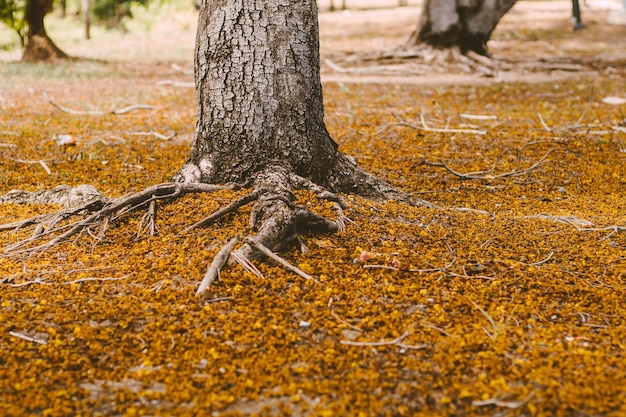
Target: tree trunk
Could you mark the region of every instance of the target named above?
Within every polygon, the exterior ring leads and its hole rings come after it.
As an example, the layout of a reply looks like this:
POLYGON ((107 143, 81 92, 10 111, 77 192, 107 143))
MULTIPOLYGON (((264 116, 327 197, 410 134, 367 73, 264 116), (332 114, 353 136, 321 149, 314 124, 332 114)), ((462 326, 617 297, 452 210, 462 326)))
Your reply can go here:
MULTIPOLYGON (((285 244, 299 241, 298 234, 304 230, 330 232, 341 230, 344 220, 328 221, 294 204, 293 188, 308 188, 322 198, 339 201, 333 192, 348 192, 378 199, 395 199, 419 204, 424 202, 412 198, 359 168, 338 150, 325 125, 319 62, 319 41, 316 0, 216 0, 202 2, 199 18, 195 55, 196 111, 195 139, 188 160, 173 178, 175 182, 234 183, 253 188, 252 200, 259 196, 251 214, 251 224, 257 235, 250 239, 272 250, 281 250, 285 244)), ((249 259, 259 255, 253 244, 247 243, 237 250, 236 258, 249 259)))
POLYGON ((439 49, 458 47, 464 54, 470 51, 483 55, 488 56, 487 43, 493 31, 500 20, 511 8, 517 0, 425 0, 418 27, 409 40, 409 45, 427 44, 439 49))
POLYGON ((22 58, 24 61, 33 62, 50 60, 63 58, 67 58, 67 54, 57 47, 47 34, 44 25, 44 16, 51 10, 52 6, 53 0, 28 0, 26 6, 25 17, 28 27, 28 32, 26 46, 22 58))
POLYGON ((195 56, 196 105, 197 103, 195 138, 188 161, 175 176, 176 181, 216 183, 234 182, 242 184, 247 183, 258 173, 270 167, 280 166, 293 173, 336 191, 356 191, 363 194, 377 194, 363 180, 372 181, 372 177, 359 169, 338 151, 325 126, 319 63, 319 40, 316 1, 265 0, 253 2, 245 0, 218 0, 204 3, 200 11, 195 56))

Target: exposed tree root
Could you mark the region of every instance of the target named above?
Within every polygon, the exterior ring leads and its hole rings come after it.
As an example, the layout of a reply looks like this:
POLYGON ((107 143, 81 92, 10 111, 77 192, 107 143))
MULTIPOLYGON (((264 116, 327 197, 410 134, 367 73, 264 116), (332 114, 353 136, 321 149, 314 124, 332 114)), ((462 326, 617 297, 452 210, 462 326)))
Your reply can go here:
POLYGON ((591 58, 585 62, 581 61, 572 63, 570 59, 559 58, 533 59, 524 58, 498 59, 481 55, 471 51, 465 54, 460 53, 460 48, 438 49, 426 44, 412 45, 408 44, 380 50, 340 54, 335 54, 324 60, 325 65, 333 71, 338 73, 358 75, 370 74, 391 75, 421 75, 435 72, 444 73, 458 73, 475 74, 486 77, 497 77, 500 71, 533 72, 565 71, 570 72, 593 71, 604 67, 597 65, 599 61, 606 62, 600 57, 591 58))
POLYGON ((500 66, 500 61, 480 55, 473 52, 462 54, 458 48, 438 49, 428 45, 408 46, 408 45, 381 50, 347 54, 343 56, 336 56, 331 59, 325 59, 325 64, 335 72, 353 74, 396 74, 419 75, 433 72, 455 72, 477 74, 491 77, 496 76, 500 66))
MULTIPOLYGON (((230 258, 252 273, 263 276, 251 261, 261 257, 270 258, 286 269, 306 279, 312 277, 276 254, 290 245, 297 245, 303 251, 307 250, 300 237, 304 233, 331 233, 344 231, 349 220, 344 213, 346 204, 340 196, 306 178, 297 175, 282 166, 270 166, 255 175, 250 184, 251 192, 186 228, 183 233, 199 228, 210 226, 225 215, 232 213, 249 203, 254 203, 250 216, 250 228, 254 234, 244 239, 236 249, 241 240, 238 236, 229 241, 219 252, 208 268, 197 292, 202 295, 219 276, 220 271, 230 258), (315 194, 319 200, 331 202, 336 215, 334 220, 329 220, 297 204, 293 190, 302 189, 315 194)), ((126 214, 141 209, 147 210, 140 221, 137 237, 156 234, 157 201, 169 202, 185 194, 240 188, 233 184, 221 186, 189 182, 175 182, 156 185, 139 192, 115 199, 109 199, 90 186, 68 187, 56 187, 52 190, 41 192, 12 191, 0 198, 1 203, 43 203, 64 204, 66 208, 55 213, 38 216, 0 226, 0 231, 22 229, 29 226, 36 228, 32 236, 8 246, 4 249, 4 254, 27 254, 47 250, 86 233, 100 242, 110 223, 126 214)), ((420 206, 433 206, 428 203, 396 189, 355 166, 346 158, 340 156, 332 175, 334 188, 377 199, 392 199, 420 206)))
MULTIPOLYGON (((19 253, 32 253, 47 250, 74 237, 83 233, 98 230, 98 234, 102 235, 108 227, 109 222, 115 220, 125 214, 141 208, 148 207, 148 215, 143 218, 148 222, 154 224, 154 218, 156 214, 156 207, 153 203, 160 200, 170 200, 189 193, 210 192, 226 189, 235 189, 235 184, 221 186, 196 183, 164 183, 149 187, 140 192, 134 193, 115 199, 107 199, 97 192, 89 195, 93 197, 79 206, 46 215, 40 215, 21 221, 0 225, 0 230, 15 230, 30 226, 36 226, 35 232, 32 237, 8 246, 4 249, 4 254, 19 253), (68 224, 59 224, 64 220, 74 216, 84 217, 68 224), (37 245, 41 240, 46 242, 37 245)), ((74 204, 77 200, 68 200, 69 196, 73 195, 72 191, 84 187, 91 190, 96 190, 89 186, 80 186, 75 188, 61 187, 64 193, 49 192, 60 188, 56 186, 53 190, 37 193, 31 193, 20 191, 13 191, 0 198, 0 202, 11 203, 33 203, 74 204)), ((146 229, 155 231, 153 227, 147 226, 146 229)))
MULTIPOLYGON (((307 250, 300 237, 304 233, 332 233, 344 231, 349 220, 344 213, 346 204, 340 196, 306 178, 300 176, 281 166, 269 166, 255 175, 249 185, 252 191, 183 230, 183 234, 195 229, 213 225, 216 221, 250 203, 254 203, 250 216, 250 227, 253 234, 242 240, 238 237, 231 239, 218 253, 209 267, 196 293, 203 294, 217 278, 229 259, 236 261, 245 269, 259 276, 263 276, 252 262, 255 258, 268 257, 286 269, 306 279, 313 277, 276 254, 290 245, 297 245, 303 251, 307 250), (330 202, 336 215, 332 220, 323 217, 296 203, 296 198, 293 191, 302 189, 315 194, 320 201, 330 202)), ((170 202, 185 194, 212 192, 219 190, 239 188, 243 185, 228 184, 224 186, 190 182, 174 182, 155 185, 138 192, 114 199, 107 198, 90 186, 68 187, 56 187, 52 190, 41 192, 12 191, 0 198, 1 203, 45 203, 64 204, 66 208, 55 213, 36 216, 28 219, 1 225, 0 230, 13 230, 34 227, 34 232, 32 236, 6 247, 3 254, 28 254, 47 250, 84 234, 90 234, 97 242, 102 239, 110 224, 126 214, 140 209, 146 211, 140 222, 137 237, 157 234, 157 201, 170 202)), ((418 206, 433 206, 422 200, 400 191, 355 166, 347 158, 339 157, 334 173, 329 174, 334 188, 375 199, 392 199, 418 206)))

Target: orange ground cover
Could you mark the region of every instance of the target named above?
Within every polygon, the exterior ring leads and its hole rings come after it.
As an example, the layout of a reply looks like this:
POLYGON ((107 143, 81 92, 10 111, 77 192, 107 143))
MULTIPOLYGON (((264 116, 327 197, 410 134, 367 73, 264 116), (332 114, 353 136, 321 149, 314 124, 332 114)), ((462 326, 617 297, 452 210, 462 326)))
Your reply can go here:
MULTIPOLYGON (((247 233, 249 207, 207 229, 181 234, 185 227, 233 200, 241 191, 186 197, 160 209, 158 237, 134 239, 140 213, 125 217, 99 242, 87 235, 42 255, 0 257, 0 415, 119 415, 406 415, 615 416, 626 415, 626 232, 611 226, 626 226, 626 136, 622 109, 601 103, 600 98, 623 93, 622 78, 607 76, 546 84, 495 84, 487 86, 403 86, 329 83, 325 85, 327 124, 339 147, 375 174, 444 208, 414 208, 391 202, 383 204, 348 196, 347 216, 354 221, 343 234, 307 237, 308 253, 288 252, 283 256, 316 278, 305 281, 268 261, 255 263, 266 277, 259 278, 229 265, 205 298, 194 298, 195 289, 218 248, 237 233, 247 233), (424 131, 404 126, 385 126, 401 119, 422 127, 420 112, 429 128, 486 130, 486 134, 424 131), (482 179, 463 179, 432 163, 444 163, 458 173, 482 172, 482 179), (461 113, 495 116, 491 119, 461 118, 461 113)), ((109 195, 118 196, 167 179, 185 159, 194 125, 193 89, 156 87, 156 80, 174 76, 166 66, 77 63, 65 67, 76 79, 30 79, 0 90, 0 194, 16 188, 35 190, 61 184, 90 183, 109 195), (43 100, 42 88, 57 102, 74 109, 112 109, 140 103, 159 107, 120 115, 89 116, 64 114, 43 100), (72 134, 77 144, 59 147, 54 137, 72 134), (137 132, 178 133, 168 141, 137 132)), ((1 205, 2 223, 55 209, 51 207, 1 205)), ((333 217, 333 211, 304 192, 298 197, 319 212, 333 217)), ((1 247, 33 231, 0 233, 1 247)))

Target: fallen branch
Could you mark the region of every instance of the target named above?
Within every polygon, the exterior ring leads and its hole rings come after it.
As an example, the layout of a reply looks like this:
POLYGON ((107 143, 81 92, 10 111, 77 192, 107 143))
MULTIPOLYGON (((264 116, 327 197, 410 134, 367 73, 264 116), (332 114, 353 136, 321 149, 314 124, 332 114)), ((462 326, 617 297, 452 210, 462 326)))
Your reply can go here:
POLYGON ((333 316, 337 321, 346 326, 354 330, 362 333, 363 329, 350 323, 343 319, 331 309, 330 312, 331 316, 333 316))
POLYGON ((512 409, 517 409, 523 406, 529 402, 535 395, 535 393, 532 393, 523 399, 519 401, 504 401, 499 399, 493 398, 485 400, 478 400, 472 401, 472 405, 476 407, 493 405, 499 407, 507 408, 512 409))
POLYGON ((411 269, 408 271, 413 272, 427 273, 432 272, 440 272, 445 271, 451 267, 453 266, 457 259, 458 258, 454 257, 451 262, 443 267, 439 268, 421 269, 411 269))
MULTIPOLYGON (((70 109, 62 106, 57 103, 50 98, 45 91, 42 94, 45 100, 52 105, 61 111, 68 114, 81 115, 104 115, 106 112, 100 110, 84 111, 70 109)), ((112 114, 119 115, 128 113, 135 110, 144 109, 155 109, 159 107, 155 106, 138 104, 140 105, 133 105, 119 109, 113 110, 108 113, 112 114)))
POLYGON ((65 282, 62 284, 66 285, 83 283, 88 282, 99 282, 112 281, 116 281, 123 280, 128 278, 127 274, 126 276, 115 278, 97 278, 93 277, 76 279, 71 281, 65 282))
POLYGON ((580 219, 573 216, 557 216, 545 214, 535 214, 537 215, 524 216, 521 218, 529 219, 533 218, 546 220, 563 223, 572 226, 579 232, 588 232, 611 231, 607 236, 603 237, 600 241, 606 240, 615 234, 622 231, 626 231, 626 226, 614 225, 599 227, 590 227, 594 226, 593 222, 585 219, 580 219))
POLYGON ((423 113, 420 113, 420 120, 423 126, 419 126, 405 121, 397 115, 394 115, 399 121, 395 123, 391 123, 384 126, 380 129, 373 133, 378 134, 383 132, 390 127, 397 126, 403 126, 422 131, 445 133, 464 133, 480 135, 484 135, 488 132, 484 130, 472 129, 438 128, 432 128, 427 125, 424 117, 423 113))
POLYGON ((46 345, 47 341, 33 337, 28 336, 17 332, 11 331, 7 332, 12 336, 18 338, 31 342, 38 343, 36 344, 46 345))
POLYGON ((176 132, 175 132, 170 135, 165 135, 157 132, 151 131, 147 132, 135 132, 131 133, 131 135, 142 136, 153 136, 159 139, 166 141, 168 141, 174 138, 177 134, 176 132))
POLYGON ((51 175, 52 173, 45 160, 25 160, 8 157, 6 158, 10 160, 18 163, 33 164, 37 164, 41 165, 48 175, 51 175))
MULTIPOLYGON (((525 169, 520 170, 519 167, 520 163, 519 156, 515 168, 509 171, 499 174, 490 174, 488 173, 493 172, 494 168, 484 171, 473 172, 465 174, 458 172, 445 163, 434 162, 427 160, 421 162, 425 165, 443 168, 452 174, 462 179, 481 180, 492 180, 510 177, 517 177, 526 175, 539 168, 543 165, 548 157, 553 153, 559 151, 563 151, 576 154, 575 152, 566 148, 554 148, 549 150, 538 160, 525 169)), ((497 161, 494 166, 497 164, 497 161)))
POLYGON ((279 256, 266 247, 261 243, 251 238, 248 238, 247 241, 249 243, 259 250, 263 254, 278 263, 286 269, 296 274, 305 279, 312 279, 313 277, 290 263, 279 256))
POLYGON ((132 105, 130 106, 115 110, 113 110, 109 113, 119 115, 131 112, 132 111, 142 109, 150 110, 159 108, 157 106, 149 105, 132 105))
POLYGON ((392 345, 396 345, 409 336, 410 332, 411 331, 407 330, 400 336, 390 340, 383 339, 378 341, 370 342, 361 342, 345 340, 341 340, 340 343, 344 345, 358 346, 375 347, 392 345))
POLYGON ((81 115, 102 115, 105 113, 99 110, 91 111, 80 111, 67 108, 60 105, 55 102, 49 97, 45 91, 42 94, 45 100, 52 105, 61 111, 68 114, 81 115))
POLYGON ((215 280, 219 278, 221 270, 227 262, 231 252, 234 247, 240 240, 240 236, 236 236, 220 249, 208 268, 207 271, 196 292, 197 296, 205 293, 206 291, 215 280))
POLYGON ((454 338, 458 336, 452 334, 448 332, 442 328, 429 323, 421 323, 422 326, 430 329, 435 330, 448 337, 454 338))
POLYGON ((399 268, 391 266, 383 265, 365 264, 367 265, 363 265, 363 268, 368 269, 384 269, 388 270, 397 271, 399 270, 399 268))
POLYGON ((169 86, 176 87, 191 88, 195 88, 195 83, 193 82, 184 82, 169 80, 161 80, 163 81, 159 81, 155 84, 158 86, 169 86))
POLYGON ((194 71, 192 70, 188 70, 183 68, 177 64, 176 63, 172 63, 171 66, 172 69, 176 71, 185 75, 194 75, 194 71))

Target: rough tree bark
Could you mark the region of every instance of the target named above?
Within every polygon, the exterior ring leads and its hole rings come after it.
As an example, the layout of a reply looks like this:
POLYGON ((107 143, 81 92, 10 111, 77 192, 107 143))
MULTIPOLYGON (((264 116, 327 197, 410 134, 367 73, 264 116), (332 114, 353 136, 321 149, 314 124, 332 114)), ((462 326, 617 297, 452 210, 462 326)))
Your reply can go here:
MULTIPOLYGON (((156 201, 170 201, 183 194, 193 192, 208 192, 226 188, 250 188, 250 193, 187 229, 209 226, 222 216, 248 203, 254 203, 250 220, 252 234, 230 256, 254 273, 250 259, 262 256, 274 257, 273 251, 279 251, 289 244, 299 244, 302 232, 336 232, 345 228, 344 201, 336 193, 351 193, 374 199, 393 199, 415 205, 430 205, 397 189, 361 169, 340 152, 325 127, 319 64, 317 8, 316 0, 205 0, 201 5, 195 51, 196 115, 195 138, 188 160, 173 177, 172 183, 161 184, 116 200, 107 199, 89 187, 79 190, 59 188, 52 194, 33 193, 32 198, 40 202, 54 197, 65 204, 67 208, 51 217, 41 216, 0 227, 3 230, 45 223, 45 232, 6 248, 7 252, 29 252, 47 249, 69 239, 86 228, 105 227, 112 220, 134 209, 148 208, 140 230, 155 232, 156 201), (297 189, 309 189, 321 199, 333 202, 337 217, 330 221, 297 204, 293 191, 297 189), (82 212, 94 213, 56 231, 51 225, 82 212), (36 244, 43 238, 48 239, 48 243, 36 244)), ((203 290, 214 279, 236 243, 232 240, 220 253, 202 285, 203 290)), ((30 198, 22 192, 8 200, 30 198)))
POLYGON ((28 30, 26 46, 22 58, 24 61, 31 62, 43 61, 56 59, 67 58, 67 54, 57 47, 47 34, 44 24, 44 17, 52 8, 53 0, 29 0, 26 5, 25 18, 28 26, 28 30))
MULTIPOLYGON (((359 168, 340 152, 325 127, 319 66, 319 39, 316 1, 312 0, 299 1, 271 0, 252 2, 237 0, 219 0, 204 3, 200 11, 195 56, 195 74, 197 97, 196 130, 194 144, 187 162, 174 177, 174 181, 191 182, 251 184, 255 190, 267 190, 263 198, 258 200, 252 214, 254 227, 262 244, 274 250, 297 238, 297 229, 320 226, 328 231, 338 230, 333 224, 321 222, 304 210, 293 207, 291 189, 304 185, 303 178, 331 192, 347 192, 375 198, 389 198, 409 200, 408 196, 359 168)), ((246 257, 254 255, 249 247, 245 252, 246 257)))
POLYGON ((488 57, 487 43, 493 31, 502 17, 513 7, 517 0, 425 0, 417 28, 413 33, 408 42, 410 46, 425 44, 440 49, 458 47, 463 54, 471 51, 488 57))

